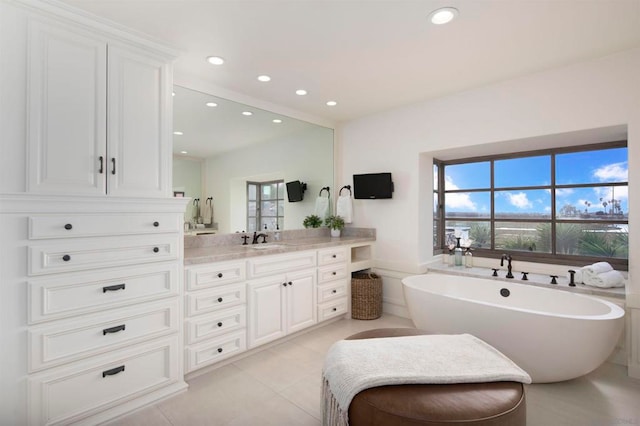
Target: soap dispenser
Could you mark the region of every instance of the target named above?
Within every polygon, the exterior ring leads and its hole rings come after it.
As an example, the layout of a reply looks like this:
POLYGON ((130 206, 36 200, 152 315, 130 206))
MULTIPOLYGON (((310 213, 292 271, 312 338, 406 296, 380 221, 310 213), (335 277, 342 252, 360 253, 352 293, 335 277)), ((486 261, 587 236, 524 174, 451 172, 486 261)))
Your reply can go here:
POLYGON ((464 263, 466 268, 472 268, 473 266, 473 255, 470 247, 467 247, 465 254, 464 261, 464 263))
POLYGON ((455 259, 455 266, 462 266, 463 262, 463 252, 462 248, 460 244, 460 237, 456 237, 457 243, 455 249, 455 255, 454 253, 455 259))

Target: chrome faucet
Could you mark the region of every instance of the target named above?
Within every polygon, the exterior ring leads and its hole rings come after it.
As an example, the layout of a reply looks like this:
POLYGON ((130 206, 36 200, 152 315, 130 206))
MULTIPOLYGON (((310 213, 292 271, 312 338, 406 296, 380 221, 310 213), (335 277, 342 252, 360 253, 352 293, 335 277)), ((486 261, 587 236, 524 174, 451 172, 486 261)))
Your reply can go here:
POLYGON ((507 268, 508 270, 506 277, 507 278, 514 278, 514 277, 512 273, 512 263, 511 265, 512 260, 512 256, 507 254, 503 254, 501 257, 501 261, 500 266, 504 266, 504 260, 507 260, 508 262, 507 268))

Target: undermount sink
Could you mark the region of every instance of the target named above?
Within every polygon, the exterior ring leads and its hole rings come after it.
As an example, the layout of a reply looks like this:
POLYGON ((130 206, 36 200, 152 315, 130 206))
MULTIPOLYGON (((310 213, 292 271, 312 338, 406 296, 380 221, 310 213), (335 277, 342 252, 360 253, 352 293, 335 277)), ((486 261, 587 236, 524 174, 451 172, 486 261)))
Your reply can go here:
POLYGON ((286 245, 282 244, 254 244, 247 247, 249 248, 257 250, 262 250, 275 249, 288 247, 286 245))

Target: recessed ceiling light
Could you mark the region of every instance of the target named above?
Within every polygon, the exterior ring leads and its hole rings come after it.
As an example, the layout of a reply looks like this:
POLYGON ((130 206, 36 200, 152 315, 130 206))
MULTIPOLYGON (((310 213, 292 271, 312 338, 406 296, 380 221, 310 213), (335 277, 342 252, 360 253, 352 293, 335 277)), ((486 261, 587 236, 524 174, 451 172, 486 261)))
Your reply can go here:
POLYGON ((282 120, 280 119, 273 119, 273 121, 272 119, 273 123, 278 123, 276 124, 282 123, 282 120))
POLYGON ((218 105, 217 103, 213 102, 207 102, 205 105, 208 107, 217 107, 218 105))
POLYGON ((186 154, 189 152, 185 151, 180 151, 181 154, 186 154))
POLYGON ((298 95, 303 96, 307 94, 307 91, 303 89, 299 89, 294 92, 298 95))
POLYGON ((251 116, 253 113, 249 111, 244 111, 243 110, 242 115, 248 116, 251 116))
POLYGON ((272 79, 267 75, 261 75, 257 77, 258 80, 262 82, 268 82, 272 79))
POLYGON ((215 65, 221 65, 224 63, 224 59, 220 57, 216 56, 209 56, 211 57, 207 57, 207 61, 212 64, 215 65))
POLYGON ((337 102, 335 101, 327 101, 326 104, 328 106, 336 106, 337 104, 337 102))
POLYGON ((429 16, 430 20, 433 24, 440 25, 445 24, 451 21, 458 16, 458 9, 450 7, 445 7, 436 10, 432 12, 429 16))
POLYGON ((179 131, 174 131, 173 134, 176 135, 183 135, 183 132, 179 131))

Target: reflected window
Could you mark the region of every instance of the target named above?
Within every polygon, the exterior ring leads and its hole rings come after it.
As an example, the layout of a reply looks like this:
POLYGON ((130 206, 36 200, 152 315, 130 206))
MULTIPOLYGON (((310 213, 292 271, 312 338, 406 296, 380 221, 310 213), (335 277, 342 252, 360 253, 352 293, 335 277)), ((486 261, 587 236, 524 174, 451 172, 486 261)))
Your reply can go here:
POLYGON ((273 231, 277 229, 283 229, 284 217, 284 201, 285 187, 283 179, 278 181, 260 182, 247 182, 247 232, 251 232, 264 230, 273 231))
POLYGON ((463 245, 496 255, 508 251, 522 252, 521 260, 546 262, 553 261, 570 264, 587 264, 605 258, 617 267, 628 269, 628 155, 626 141, 616 142, 504 155, 488 158, 444 161, 434 160, 434 182, 444 182, 444 188, 434 185, 434 227, 440 230, 434 240, 434 252, 446 251, 460 238, 463 245))

